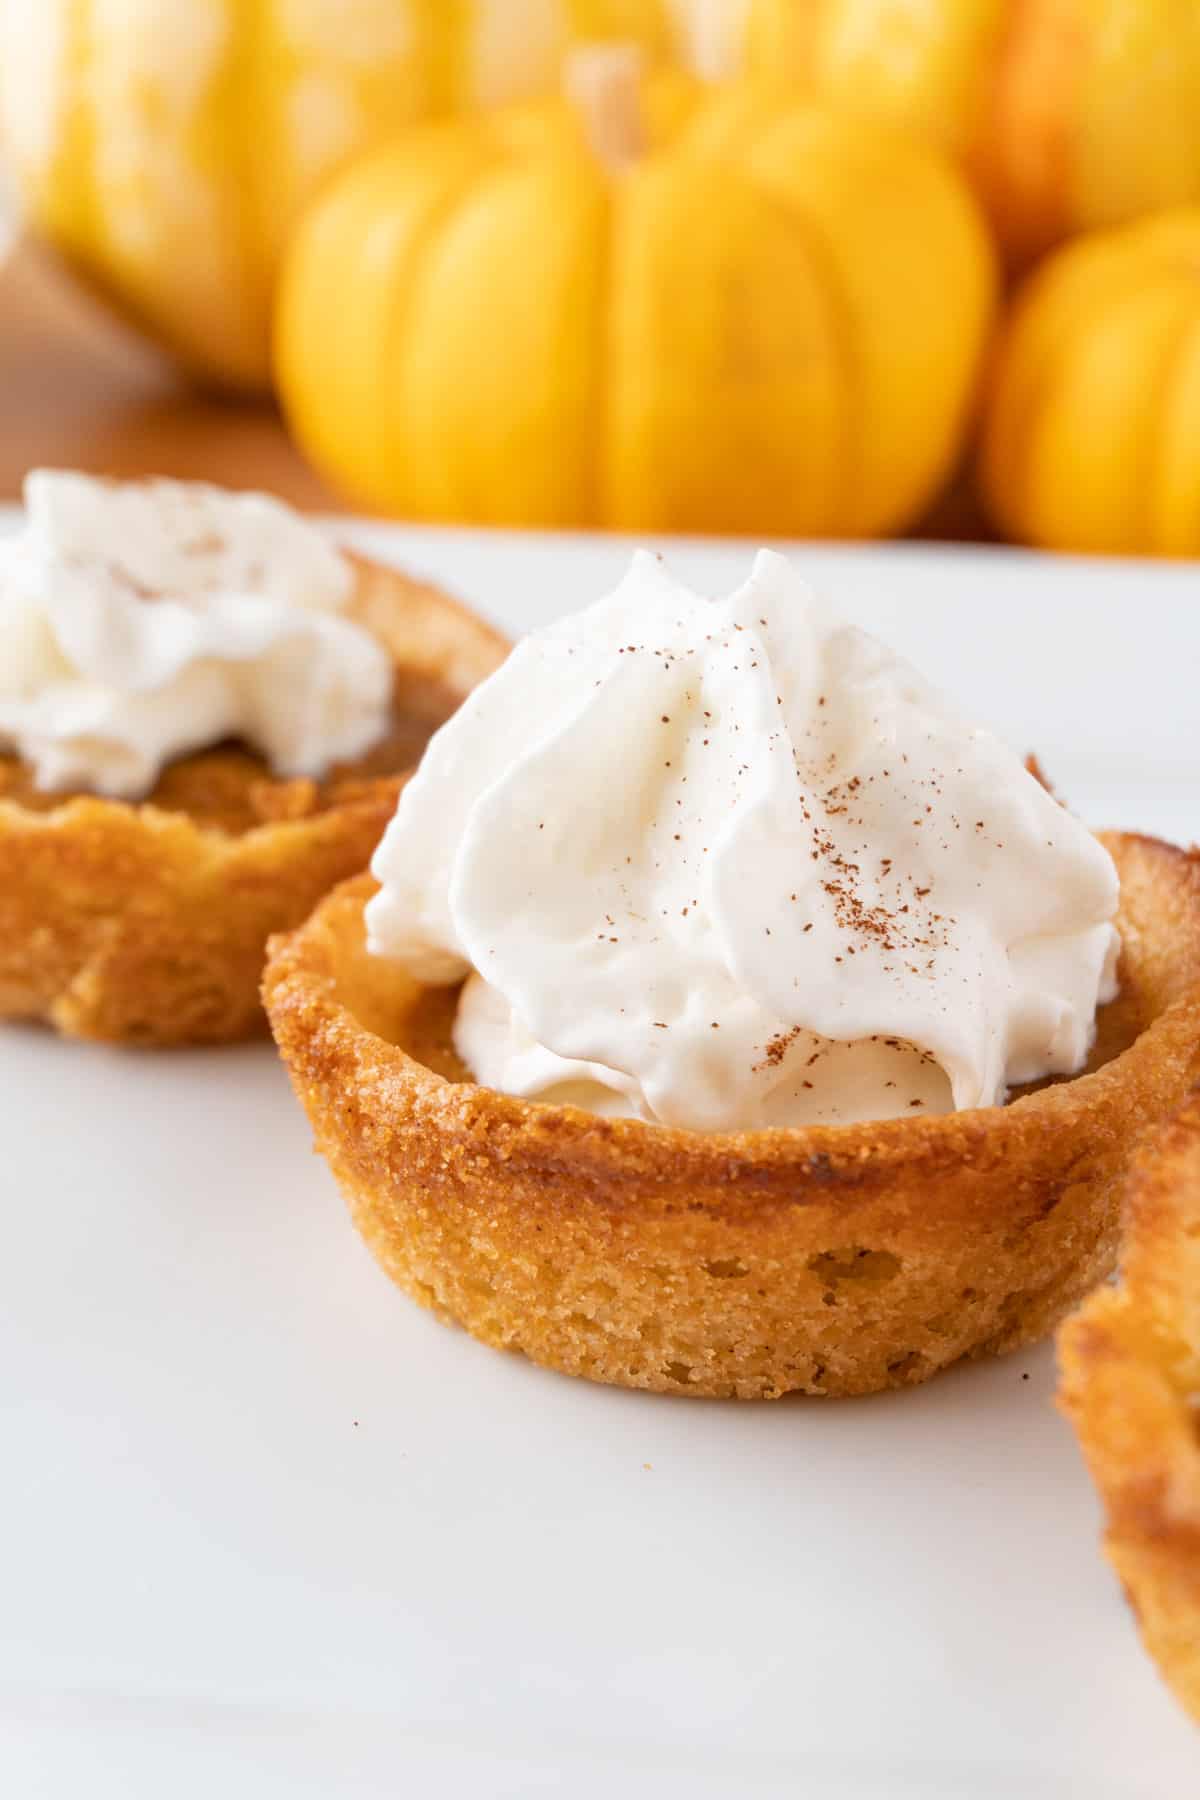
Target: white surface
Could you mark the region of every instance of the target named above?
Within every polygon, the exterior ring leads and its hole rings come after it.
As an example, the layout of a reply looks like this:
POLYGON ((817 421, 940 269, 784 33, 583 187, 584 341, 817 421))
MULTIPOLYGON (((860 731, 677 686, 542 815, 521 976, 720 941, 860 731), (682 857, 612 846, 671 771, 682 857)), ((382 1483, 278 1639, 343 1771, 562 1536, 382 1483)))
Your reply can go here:
MULTIPOLYGON (((863 1402, 743 1406, 625 1394, 551 1376, 439 1326, 392 1289, 357 1241, 269 1048, 152 1057, 112 1053, 0 1029, 6 1301, 0 1316, 4 1566, 0 1622, 0 1792, 17 1800, 280 1800, 404 1795, 499 1800, 534 1795, 861 1800, 1177 1799, 1200 1790, 1200 1741, 1158 1683, 1096 1544, 1097 1510, 1068 1431, 1053 1410, 1049 1351, 955 1371, 920 1390, 863 1402)), ((1200 827, 1200 731, 1194 702, 1200 634, 1200 574, 919 548, 802 552, 798 559, 853 592, 853 610, 1045 764, 1089 818, 1190 838, 1200 827)), ((428 570, 514 628, 583 602, 620 570, 621 546, 372 530, 359 539, 428 570)), ((745 551, 690 546, 676 557, 688 579, 716 588, 744 567, 745 551)))

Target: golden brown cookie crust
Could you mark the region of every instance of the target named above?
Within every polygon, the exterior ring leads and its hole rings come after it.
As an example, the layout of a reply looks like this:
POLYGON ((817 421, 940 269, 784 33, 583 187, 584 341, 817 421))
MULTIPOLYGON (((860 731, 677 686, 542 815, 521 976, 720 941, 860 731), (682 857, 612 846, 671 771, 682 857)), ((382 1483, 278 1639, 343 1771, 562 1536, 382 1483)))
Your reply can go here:
POLYGON ((324 782, 275 780, 260 759, 237 747, 221 747, 171 764, 146 802, 138 805, 92 797, 36 794, 19 760, 0 757, 0 1018, 45 1020, 68 1035, 147 1045, 230 1041, 262 1029, 258 990, 268 935, 297 925, 330 887, 365 866, 393 810, 405 771, 413 766, 431 732, 507 653, 507 641, 464 607, 398 572, 354 558, 358 585, 348 614, 371 627, 388 647, 395 669, 395 726, 387 740, 355 764, 341 766, 324 782))
POLYGON ((1092 1073, 1029 1092, 1003 1108, 850 1126, 719 1134, 690 1133, 520 1101, 467 1082, 449 1044, 455 991, 423 989, 365 951, 361 913, 374 885, 363 877, 330 894, 304 928, 272 943, 263 992, 272 1026, 295 1087, 362 1232, 386 1270, 415 1298, 484 1340, 565 1372, 632 1387, 708 1396, 775 1397, 790 1391, 849 1396, 920 1381, 960 1357, 1010 1349, 1044 1335, 1113 1265, 1119 1200, 1133 1146, 1149 1127, 1170 1114, 1200 1075, 1200 860, 1154 839, 1106 837, 1122 876, 1123 994, 1103 1013, 1092 1073))
POLYGON ((1060 1331, 1061 1403, 1074 1427, 1107 1513, 1106 1549, 1133 1606, 1145 1644, 1183 1705, 1200 1722, 1200 1357, 1200 1097, 1199 1093, 1148 1148, 1130 1184, 1119 1288, 1098 1291, 1060 1331))

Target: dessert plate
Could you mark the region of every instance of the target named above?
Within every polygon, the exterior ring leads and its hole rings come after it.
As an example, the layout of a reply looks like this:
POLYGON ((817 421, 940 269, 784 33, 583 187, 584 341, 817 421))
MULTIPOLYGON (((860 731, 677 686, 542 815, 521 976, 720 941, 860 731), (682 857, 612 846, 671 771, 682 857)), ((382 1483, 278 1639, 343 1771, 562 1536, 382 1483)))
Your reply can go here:
MULTIPOLYGON (((956 1369, 919 1389, 858 1402, 755 1405, 662 1398, 568 1382, 444 1328, 393 1290, 358 1241, 269 1045, 199 1053, 119 1054, 16 1029, 0 1031, 5 1303, 0 1321, 5 1567, 0 1615, 0 1791, 28 1800, 384 1797, 665 1796, 812 1796, 814 1800, 1159 1799, 1197 1791, 1200 1742, 1157 1680, 1097 1544, 1098 1509, 1066 1424, 1055 1413, 1050 1349, 956 1369)), ((1195 570, 919 546, 794 549, 795 558, 974 713, 1029 749, 1089 821, 1189 839, 1200 834, 1200 581, 1195 570)), ((442 582, 515 632, 575 607, 618 577, 629 548, 618 540, 441 533, 362 525, 343 537, 442 582)), ((680 543, 669 552, 686 579, 716 592, 747 570, 748 548, 680 543)))

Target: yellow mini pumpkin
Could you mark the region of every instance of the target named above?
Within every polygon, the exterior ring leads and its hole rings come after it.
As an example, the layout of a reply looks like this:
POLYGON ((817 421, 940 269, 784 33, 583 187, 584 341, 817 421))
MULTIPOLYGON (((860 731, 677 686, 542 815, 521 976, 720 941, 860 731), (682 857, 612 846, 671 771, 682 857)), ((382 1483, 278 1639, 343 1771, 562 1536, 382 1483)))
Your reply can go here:
POLYGON ((1200 4, 1195 0, 675 0, 696 60, 710 74, 740 68, 924 133, 962 159, 975 178, 1002 239, 1015 259, 1026 259, 1076 230, 1122 221, 1146 211, 1200 198, 1200 4))
POLYGON ((1014 538, 1053 549, 1174 556, 1200 556, 1200 208, 1173 212, 1078 240, 1049 259, 1021 292, 999 348, 985 424, 981 466, 985 499, 998 526, 1014 538))
POLYGON ((257 386, 267 382, 270 301, 279 251, 299 210, 333 169, 414 121, 547 91, 556 84, 564 50, 581 39, 617 35, 662 50, 667 42, 659 0, 117 0, 0 0, 0 141, 31 222, 84 275, 200 372, 227 384, 257 386))
POLYGON ((969 192, 952 167, 916 143, 750 87, 707 99, 681 77, 641 80, 628 61, 601 53, 572 65, 577 100, 417 133, 356 165, 326 191, 298 230, 281 282, 277 338, 278 387, 297 437, 319 467, 359 503, 404 516, 497 524, 598 525, 629 529, 863 536, 903 527, 938 489, 960 447, 993 303, 992 253, 969 192))

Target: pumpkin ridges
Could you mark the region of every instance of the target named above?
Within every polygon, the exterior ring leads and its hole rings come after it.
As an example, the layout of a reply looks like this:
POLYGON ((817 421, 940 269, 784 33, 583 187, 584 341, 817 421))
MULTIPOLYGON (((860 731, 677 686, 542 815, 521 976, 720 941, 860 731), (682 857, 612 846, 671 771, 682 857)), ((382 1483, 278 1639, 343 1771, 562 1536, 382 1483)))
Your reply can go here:
POLYGON ((406 454, 418 476, 418 512, 428 518, 469 518, 485 524, 508 525, 534 519, 552 526, 575 522, 587 496, 587 397, 594 376, 589 354, 595 338, 596 276, 606 185, 588 158, 570 155, 508 160, 482 171, 431 235, 405 301, 408 329, 401 333, 394 387, 406 454), (501 247, 523 246, 519 266, 501 247), (481 292, 487 292, 487 309, 477 304, 481 292))
POLYGON ((769 179, 758 156, 750 157, 751 174, 784 210, 805 244, 810 259, 818 266, 824 279, 817 285, 826 297, 829 338, 835 354, 843 390, 838 429, 841 449, 829 459, 834 469, 828 522, 823 535, 855 537, 864 534, 858 511, 859 481, 865 412, 864 373, 855 334, 846 274, 829 235, 820 223, 769 179))
POLYGON ((371 270, 372 243, 397 208, 421 205, 420 158, 435 139, 343 177, 314 211, 335 220, 319 258, 312 248, 327 227, 304 226, 281 290, 280 381, 298 437, 357 494, 415 516, 561 525, 591 522, 626 528, 826 534, 904 524, 936 487, 960 441, 994 289, 994 271, 982 225, 962 180, 928 152, 874 128, 755 91, 702 102, 656 80, 645 89, 650 151, 614 184, 584 148, 578 126, 564 105, 504 113, 486 128, 497 166, 462 165, 462 193, 438 192, 420 245, 371 270), (355 339, 344 374, 331 338, 355 339), (328 270, 349 289, 340 312, 328 270))
MULTIPOLYGON (((855 470, 861 435, 853 426, 862 413, 863 375, 856 352, 844 275, 828 236, 788 191, 786 181, 771 177, 769 148, 764 148, 772 130, 786 129, 789 119, 806 110, 803 105, 777 93, 764 108, 761 89, 737 87, 707 108, 698 125, 687 129, 682 146, 688 153, 713 162, 744 165, 752 180, 779 206, 805 244, 810 259, 822 270, 829 345, 834 351, 844 390, 837 430, 841 450, 827 459, 836 472, 831 480, 828 511, 821 528, 825 536, 865 534, 856 517, 858 486, 855 470)), ((799 30, 798 20, 787 26, 787 30, 799 30)))
MULTIPOLYGON (((586 411, 582 522, 599 526, 609 518, 618 412, 613 397, 621 388, 618 293, 622 291, 626 233, 630 230, 626 198, 636 185, 646 160, 665 149, 676 151, 698 106, 698 89, 691 77, 661 73, 649 80, 635 57, 631 64, 626 50, 616 49, 624 82, 633 79, 634 91, 624 98, 634 114, 630 136, 640 140, 634 160, 624 156, 609 172, 595 271, 594 338, 591 392, 586 411)), ((601 97, 594 88, 590 96, 572 78, 579 69, 568 68, 566 84, 569 98, 563 114, 583 150, 596 134, 588 110, 601 97)), ((576 53, 595 61, 597 51, 576 53)))
POLYGON ((454 112, 464 104, 471 85, 468 79, 470 38, 470 0, 444 0, 435 21, 426 30, 426 67, 430 115, 436 117, 454 112))
POLYGON ((683 159, 665 159, 630 182, 622 265, 616 272, 607 521, 623 529, 746 531, 767 511, 780 531, 813 532, 829 515, 829 485, 837 478, 825 449, 838 406, 829 333, 828 295, 813 277, 812 258, 787 209, 730 166, 706 168, 701 176, 683 159), (787 295, 787 306, 762 307, 751 295, 787 295), (782 336, 796 346, 781 363, 777 350, 782 336), (709 401, 714 389, 722 395, 718 410, 709 401))
POLYGON ((1092 50, 1092 38, 1079 11, 1079 0, 1012 0, 992 69, 991 79, 969 160, 1001 237, 1020 260, 1027 260, 1062 236, 1067 229, 1073 180, 1072 101, 1083 85, 1083 66, 1092 50))
MULTIPOLYGON (((461 96, 462 81, 449 65, 471 59, 484 21, 492 21, 492 81, 525 92, 545 92, 568 38, 567 0, 557 0, 555 19, 527 0, 528 34, 512 35, 518 8, 492 0, 149 0, 116 6, 112 0, 7 0, 12 13, 38 13, 37 31, 23 30, 3 12, 6 77, 0 84, 0 129, 21 121, 14 170, 33 219, 87 280, 203 374, 232 385, 262 388, 268 376, 269 302, 282 247, 300 210, 344 163, 461 96), (217 77, 221 97, 210 105, 189 91, 218 37, 234 40, 236 68, 217 77), (72 24, 70 55, 57 61, 34 48, 54 32, 59 16, 72 24), (43 140, 60 127, 63 140, 48 163, 43 140), (33 84, 39 106, 22 91, 21 74, 33 84), (121 192, 113 199, 115 164, 121 192)), ((645 42, 664 41, 657 0, 594 0, 645 42)))
MULTIPOLYGON (((864 429, 867 407, 865 391, 866 381, 860 343, 854 330, 854 317, 846 271, 837 254, 830 234, 810 215, 793 206, 786 208, 797 232, 803 237, 811 261, 819 267, 824 280, 817 284, 826 297, 829 333, 841 386, 839 437, 840 449, 829 458, 833 471, 829 523, 822 528, 824 536, 855 538, 870 535, 870 525, 862 508, 862 484, 864 429)), ((776 192, 775 203, 787 205, 776 192)))
POLYGON ((432 225, 472 181, 490 153, 481 136, 453 126, 428 126, 416 136, 370 156, 348 173, 302 222, 282 270, 275 357, 279 386, 292 423, 318 467, 337 477, 358 500, 372 507, 407 509, 412 501, 405 484, 408 468, 391 410, 378 401, 389 390, 390 349, 401 329, 393 297, 408 292, 400 271, 417 257, 432 225), (341 284, 347 277, 363 217, 386 220, 386 228, 376 225, 371 266, 355 269, 354 319, 348 324, 341 284), (431 184, 430 158, 440 155, 445 166, 431 193, 412 193, 431 184), (407 194, 410 204, 407 219, 401 201, 407 194))
POLYGON ((432 516, 423 505, 421 484, 428 472, 412 453, 411 436, 405 425, 403 372, 416 282, 427 255, 481 177, 495 173, 496 148, 486 128, 480 128, 473 157, 449 175, 436 200, 425 208, 405 250, 406 275, 380 281, 384 323, 376 345, 369 328, 363 331, 363 357, 373 370, 366 382, 366 418, 372 418, 370 394, 374 391, 387 397, 378 414, 379 429, 376 453, 376 489, 386 510, 422 517, 432 516))
POLYGON ((227 0, 203 13, 171 13, 169 23, 193 36, 181 46, 148 31, 134 32, 126 43, 119 30, 99 32, 95 0, 86 9, 86 88, 91 129, 87 172, 92 200, 87 240, 75 250, 98 284, 197 366, 212 374, 226 365, 235 378, 244 378, 261 358, 257 321, 250 319, 237 225, 237 181, 230 181, 222 159, 227 151, 224 101, 235 49, 237 9, 227 0))
POLYGON ((951 156, 969 158, 990 93, 1014 8, 1024 0, 950 0, 949 4, 897 7, 895 0, 749 0, 749 14, 742 33, 746 67, 763 80, 851 108, 865 105, 867 115, 881 123, 922 134, 951 156))
POLYGON ((901 125, 951 151, 974 178, 1011 259, 1020 266, 1074 230, 1090 229, 1200 197, 1200 12, 1193 0, 751 0, 749 18, 735 35, 751 71, 768 82, 861 110, 870 118, 901 125))
POLYGON ((95 227, 94 159, 92 148, 94 117, 85 76, 89 41, 89 0, 60 0, 65 20, 62 66, 64 84, 68 90, 62 139, 43 190, 48 204, 43 218, 49 230, 62 232, 63 246, 69 255, 84 253, 95 227))
POLYGON ((1157 353, 1157 367, 1152 371, 1144 389, 1145 431, 1140 478, 1140 544, 1147 554, 1160 554, 1165 547, 1160 529, 1160 512, 1169 453, 1167 431, 1170 403, 1177 386, 1180 367, 1190 339, 1195 333, 1197 322, 1193 284, 1181 270, 1163 271, 1163 280, 1173 293, 1177 315, 1163 331, 1163 342, 1157 353))
MULTIPOLYGON (((844 295, 837 293, 837 271, 827 246, 807 216, 776 183, 755 179, 750 169, 754 147, 768 128, 763 115, 789 116, 795 103, 777 94, 765 104, 761 88, 734 88, 703 107, 698 118, 686 124, 675 152, 737 173, 761 194, 802 243, 807 261, 817 266, 825 279, 806 282, 806 290, 823 314, 824 340, 846 391, 852 394, 859 379, 850 333, 844 295)), ((836 378, 828 385, 837 397, 826 428, 840 441, 840 451, 824 456, 822 475, 828 491, 824 503, 814 508, 819 527, 827 536, 849 529, 849 498, 854 490, 850 465, 855 439, 849 422, 855 402, 837 394, 836 378)), ((804 535, 814 527, 805 521, 804 509, 793 506, 786 522, 778 527, 804 535)), ((738 530, 737 523, 705 522, 706 528, 738 530)), ((631 516, 630 528, 641 522, 631 516)), ((797 464, 796 483, 802 481, 797 464)))
MULTIPOLYGON (((57 112, 61 127, 46 164, 27 176, 32 221, 53 240, 58 250, 94 293, 119 305, 124 298, 120 284, 109 270, 95 266, 95 251, 103 236, 96 180, 96 109, 88 69, 93 37, 92 0, 42 0, 47 9, 56 9, 62 21, 61 51, 56 67, 59 104, 57 112)), ((153 331, 155 321, 140 307, 134 307, 135 321, 153 331)))
POLYGON ((429 251, 484 172, 494 168, 497 151, 494 136, 482 125, 476 135, 474 154, 449 175, 435 202, 426 207, 405 248, 406 278, 388 278, 383 296, 385 321, 376 344, 369 328, 362 331, 362 355, 375 366, 370 378, 366 418, 373 418, 369 396, 371 391, 388 396, 377 412, 376 491, 385 498, 382 503, 386 509, 425 517, 419 496, 424 470, 410 454, 410 438, 404 427, 403 381, 393 373, 404 368, 404 354, 417 275, 429 251))
POLYGON ((654 54, 665 54, 670 47, 672 38, 669 21, 664 12, 663 0, 655 0, 648 18, 646 8, 637 0, 564 0, 570 40, 582 44, 600 42, 641 42, 654 54))
POLYGON ((1032 490, 1030 440, 1045 402, 1049 378, 1063 346, 1076 335, 1089 310, 1123 294, 1137 292, 1142 284, 1140 271, 1130 271, 1113 237, 1080 241, 1032 277, 1020 292, 996 356, 979 459, 984 497, 995 522, 1010 535, 1024 536, 1023 521, 1037 498, 1032 490))
POLYGON ((1191 207, 1090 236, 1059 252, 1023 289, 999 349, 979 457, 983 492, 991 515, 1011 535, 1049 547, 1104 552, 1181 554, 1200 549, 1200 362, 1195 325, 1200 315, 1195 269, 1200 258, 1200 209, 1191 207))
MULTIPOLYGON (((950 226, 949 213, 972 205, 958 178, 905 138, 876 125, 864 131, 849 112, 837 115, 774 91, 764 103, 762 88, 735 89, 710 105, 684 139, 684 147, 698 158, 751 164, 785 206, 842 290, 836 307, 842 320, 852 319, 857 311, 870 320, 878 307, 851 306, 849 282, 857 269, 856 284, 861 289, 863 266, 873 271, 873 254, 862 255, 859 237, 850 229, 856 206, 840 210, 830 198, 828 182, 805 181, 805 171, 823 156, 833 165, 835 184, 851 188, 859 209, 886 186, 893 196, 898 183, 919 194, 909 212, 937 213, 945 242, 963 239, 959 225, 950 226), (801 138, 792 155, 776 155, 772 171, 771 139, 813 132, 813 156, 801 138)), ((921 437, 911 435, 887 454, 876 457, 873 481, 864 484, 852 466, 877 450, 875 424, 860 401, 898 373, 903 378, 904 355, 887 345, 874 359, 874 380, 863 367, 864 334, 845 327, 839 332, 847 391, 845 499, 823 529, 858 537, 895 526, 937 491, 958 444, 959 428, 948 431, 944 444, 929 440, 926 474, 914 469, 913 444, 922 447, 921 437), (865 419, 856 433, 849 421, 856 411, 865 419)), ((982 224, 973 214, 975 260, 991 259, 982 224)), ((879 206, 876 224, 880 234, 889 231, 895 207, 879 206)), ((912 268, 911 260, 902 254, 898 266, 912 268)))
POLYGON ((600 528, 606 519, 613 420, 612 397, 617 376, 617 315, 614 297, 621 263, 619 241, 623 226, 623 201, 629 185, 623 181, 611 184, 606 196, 597 262, 597 286, 591 392, 587 408, 585 494, 585 507, 580 523, 600 528))
POLYGON ((263 249, 265 219, 269 216, 264 166, 256 125, 263 111, 265 14, 271 0, 238 0, 230 12, 231 43, 221 81, 225 97, 215 102, 213 109, 236 122, 226 142, 196 147, 197 158, 207 160, 213 182, 226 181, 231 193, 231 227, 247 308, 257 321, 267 319, 269 280, 263 249))
MULTIPOLYGON (((1010 8, 1010 0, 955 0, 951 7, 896 8, 893 0, 859 0, 849 9, 843 0, 822 0, 820 40, 809 48, 805 73, 816 90, 850 107, 858 104, 864 60, 868 64, 873 90, 870 114, 889 126, 922 133, 949 155, 963 157, 972 143, 1010 8)), ((816 18, 815 7, 794 8, 801 19, 816 18)))
MULTIPOLYGON (((256 147, 264 235, 259 245, 265 274, 276 269, 298 217, 319 187, 337 174, 346 161, 369 154, 444 107, 435 92, 437 61, 435 33, 425 8, 411 0, 390 0, 391 13, 364 19, 359 5, 337 35, 329 35, 330 0, 259 0, 266 8, 261 40, 259 105, 244 127, 256 147), (355 30, 371 31, 372 56, 366 57, 361 39, 352 55, 343 39, 355 30), (339 151, 335 141, 351 120, 350 143, 339 151)), ((442 0, 460 7, 466 0, 442 0)))
POLYGON ((1160 425, 1161 450, 1154 521, 1156 546, 1165 556, 1200 556, 1200 311, 1194 310, 1187 329, 1182 332, 1176 350, 1172 379, 1168 385, 1160 425))
POLYGON ((1169 335, 1181 301, 1175 282, 1160 276, 1148 284, 1144 276, 1138 287, 1109 302, 1066 342, 1049 371, 1041 406, 1032 425, 1029 452, 1030 507, 1025 526, 1036 543, 1061 542, 1064 501, 1075 548, 1099 553, 1144 549, 1144 488, 1153 464, 1153 422, 1148 412, 1142 362, 1128 357, 1130 335, 1149 346, 1169 335), (1114 458, 1113 444, 1122 443, 1125 454, 1114 458), (1069 487, 1060 479, 1063 468, 1071 471, 1069 487))
POLYGON ((1200 192, 1200 11, 1191 0, 1125 0, 1120 32, 1099 33, 1083 80, 1078 102, 1076 166, 1072 194, 1074 220, 1079 227, 1094 229, 1194 200, 1200 192))
POLYGON ((846 506, 834 529, 858 537, 894 528, 935 495, 956 454, 966 418, 953 415, 953 396, 960 392, 962 413, 975 400, 970 368, 991 312, 993 274, 983 224, 957 176, 905 137, 877 128, 864 135, 853 119, 791 103, 761 133, 749 160, 759 180, 769 181, 803 219, 812 241, 820 244, 846 325, 844 335, 849 427, 854 439, 846 454, 846 506), (908 254, 904 221, 922 216, 943 282, 949 274, 959 302, 937 343, 928 335, 928 315, 942 302, 943 285, 929 283, 925 265, 908 254), (930 408, 934 395, 947 403, 930 408))

